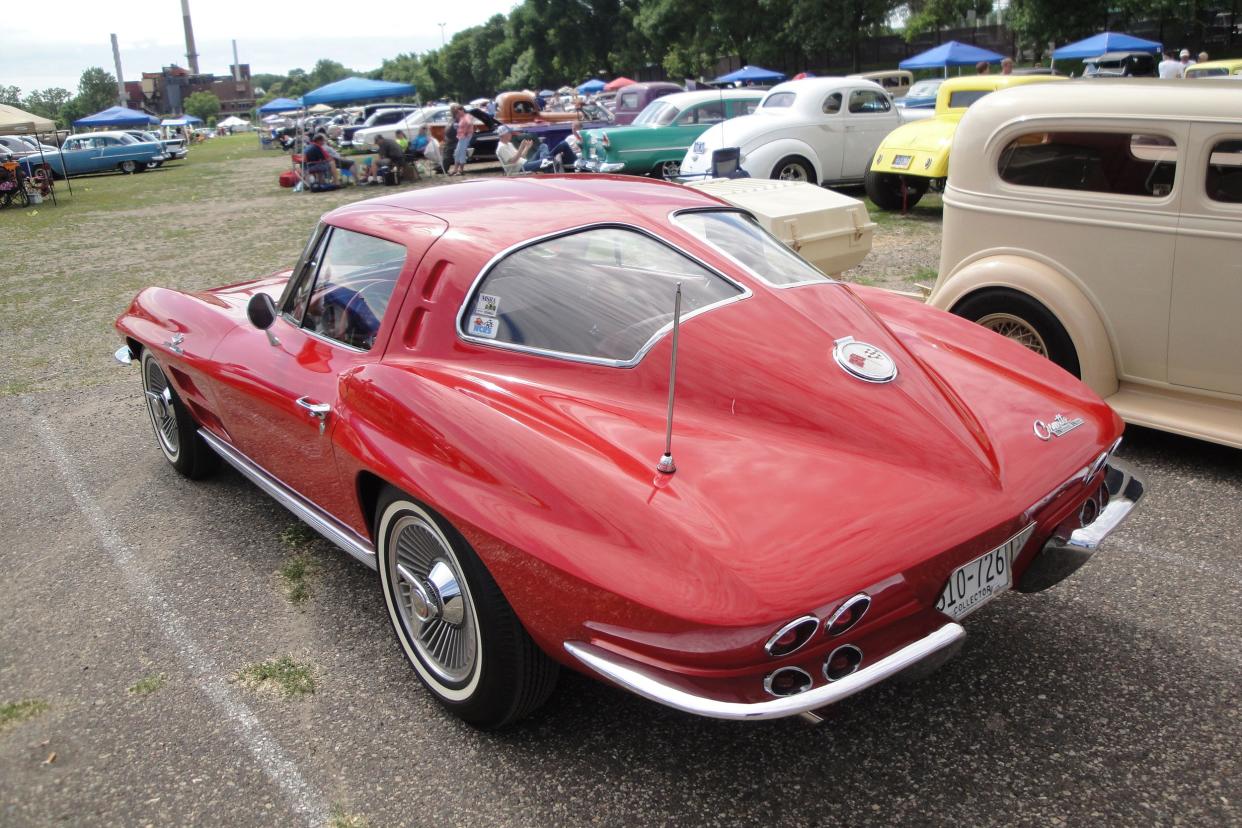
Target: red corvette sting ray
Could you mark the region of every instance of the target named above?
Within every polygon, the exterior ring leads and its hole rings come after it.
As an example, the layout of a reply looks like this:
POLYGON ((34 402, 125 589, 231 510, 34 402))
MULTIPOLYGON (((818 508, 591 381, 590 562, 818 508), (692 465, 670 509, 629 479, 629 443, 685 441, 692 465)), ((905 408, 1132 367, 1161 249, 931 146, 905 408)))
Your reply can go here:
POLYGON ((178 472, 195 479, 211 472, 221 458, 378 575, 379 595, 411 667, 441 704, 477 727, 500 727, 536 709, 550 694, 561 666, 579 670, 671 707, 709 717, 749 720, 807 714, 897 674, 930 670, 962 646, 965 616, 1003 592, 1046 589, 1082 565, 1142 497, 1142 483, 1113 460, 1123 423, 1099 397, 1056 365, 981 327, 891 293, 833 282, 766 233, 751 216, 706 194, 664 182, 584 175, 487 181, 397 194, 341 207, 322 218, 292 271, 195 294, 148 287, 118 320, 119 361, 138 363, 158 447, 178 472))

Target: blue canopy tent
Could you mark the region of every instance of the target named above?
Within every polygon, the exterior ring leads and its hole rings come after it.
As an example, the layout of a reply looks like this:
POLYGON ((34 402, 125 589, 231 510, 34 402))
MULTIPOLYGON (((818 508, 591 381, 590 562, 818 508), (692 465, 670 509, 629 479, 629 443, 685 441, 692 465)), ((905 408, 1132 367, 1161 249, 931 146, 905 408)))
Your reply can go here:
POLYGON ((159 119, 144 112, 134 110, 119 106, 115 106, 74 121, 72 126, 79 127, 140 127, 159 123, 159 119))
POLYGON ((1053 63, 1058 59, 1084 59, 1093 58, 1114 51, 1141 51, 1159 54, 1162 47, 1161 43, 1136 37, 1122 33, 1105 32, 1055 49, 1052 54, 1053 63))
POLYGON ((328 84, 305 94, 300 101, 304 108, 320 104, 336 104, 383 98, 409 96, 414 94, 416 90, 412 84, 367 79, 356 77, 351 77, 328 84))
POLYGON ((716 78, 713 82, 718 83, 750 82, 759 83, 776 83, 786 80, 786 74, 756 66, 746 65, 741 68, 725 75, 716 78))
POLYGON ((949 66, 974 66, 980 62, 997 63, 1004 59, 1002 55, 976 46, 955 41, 950 41, 899 62, 899 68, 905 70, 943 68, 946 78, 949 66))
POLYGON ((274 99, 265 104, 258 109, 259 114, 274 114, 278 113, 298 110, 302 108, 302 104, 298 101, 283 97, 274 99))
POLYGON ((605 81, 598 79, 590 79, 579 85, 576 88, 579 93, 586 94, 594 94, 603 91, 606 85, 605 81))

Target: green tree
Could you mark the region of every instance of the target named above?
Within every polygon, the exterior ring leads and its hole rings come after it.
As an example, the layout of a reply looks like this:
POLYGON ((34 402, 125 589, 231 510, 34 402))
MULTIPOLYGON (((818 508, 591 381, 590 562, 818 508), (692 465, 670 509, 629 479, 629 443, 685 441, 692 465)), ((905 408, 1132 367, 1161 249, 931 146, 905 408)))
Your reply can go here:
POLYGON ((18 86, 0 86, 0 103, 17 107, 21 107, 23 103, 22 99, 21 90, 18 86))
POLYGON ((312 90, 333 82, 341 80, 356 74, 353 70, 348 69, 340 63, 329 59, 319 59, 307 77, 308 91, 312 90))
POLYGON ((190 95, 184 102, 184 109, 187 114, 200 118, 205 122, 215 118, 220 110, 220 100, 211 92, 199 91, 190 95))
POLYGON ((34 114, 51 119, 57 119, 60 115, 62 108, 72 97, 71 93, 66 89, 55 87, 42 90, 35 90, 26 97, 23 103, 23 108, 34 114))
POLYGON ((98 67, 91 67, 84 71, 79 80, 78 93, 75 100, 79 109, 89 115, 116 105, 118 92, 116 77, 98 67))
POLYGON ((1020 41, 1033 46, 1037 57, 1041 57, 1047 44, 1051 42, 1062 44, 1087 36, 1097 31, 1107 17, 1109 8, 1108 0, 1012 0, 1005 20, 1018 36, 1020 41))

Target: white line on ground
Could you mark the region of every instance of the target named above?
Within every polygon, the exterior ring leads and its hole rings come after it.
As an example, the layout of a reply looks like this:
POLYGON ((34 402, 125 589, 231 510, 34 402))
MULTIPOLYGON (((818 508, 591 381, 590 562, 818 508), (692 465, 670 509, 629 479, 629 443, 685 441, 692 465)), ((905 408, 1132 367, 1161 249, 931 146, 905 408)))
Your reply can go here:
POLYGON ((237 698, 220 669, 187 631, 188 625, 159 590, 158 586, 135 560, 133 549, 111 524, 105 511, 94 501, 68 453, 46 421, 39 420, 35 427, 46 449, 54 461, 70 495, 95 532, 101 546, 110 554, 121 571, 133 595, 146 603, 159 628, 174 647, 200 689, 225 716, 268 777, 281 789, 293 810, 305 817, 307 824, 318 827, 323 825, 329 816, 326 798, 308 782, 246 704, 237 698))

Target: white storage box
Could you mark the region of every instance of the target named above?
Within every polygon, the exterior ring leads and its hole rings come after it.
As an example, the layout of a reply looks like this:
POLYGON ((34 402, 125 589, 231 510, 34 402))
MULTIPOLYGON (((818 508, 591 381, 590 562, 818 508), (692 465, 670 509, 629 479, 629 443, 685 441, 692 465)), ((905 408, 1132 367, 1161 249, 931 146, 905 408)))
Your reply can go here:
POLYGON ((826 274, 834 276, 860 263, 870 251, 875 225, 871 220, 863 202, 810 183, 762 179, 740 178, 736 179, 710 179, 685 185, 711 194, 750 213, 770 232, 826 274))

